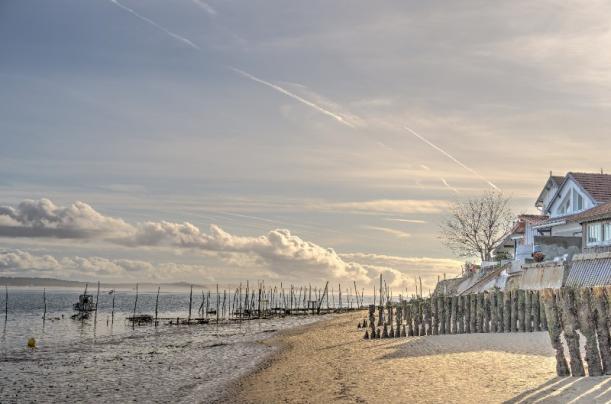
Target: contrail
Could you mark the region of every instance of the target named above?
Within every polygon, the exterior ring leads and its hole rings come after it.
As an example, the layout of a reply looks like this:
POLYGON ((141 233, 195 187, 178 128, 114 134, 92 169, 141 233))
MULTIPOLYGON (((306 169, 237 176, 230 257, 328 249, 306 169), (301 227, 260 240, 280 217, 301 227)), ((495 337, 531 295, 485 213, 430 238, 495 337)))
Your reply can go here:
MULTIPOLYGON (((243 70, 233 67, 228 67, 234 72, 246 78, 266 86, 318 111, 319 112, 332 118, 344 125, 353 128, 357 127, 341 115, 333 112, 311 101, 289 91, 282 87, 257 77, 243 70)), ((200 47, 190 40, 182 36, 171 31, 147 17, 124 5, 117 0, 108 0, 112 3, 131 14, 137 18, 149 24, 173 38, 187 45, 196 51, 201 51, 200 47)), ((485 182, 495 190, 500 190, 497 186, 473 169, 469 167, 438 146, 434 144, 410 128, 405 125, 405 129, 421 140, 453 161, 460 166, 485 182)))
POLYGON ((324 108, 281 87, 272 83, 259 78, 251 74, 237 68, 233 67, 228 67, 233 71, 243 76, 244 77, 271 88, 304 104, 328 116, 333 118, 339 122, 343 124, 352 128, 355 128, 355 126, 340 115, 324 108))
POLYGON ((443 183, 447 188, 451 190, 457 194, 459 194, 459 192, 457 188, 453 187, 447 182, 445 178, 442 177, 440 178, 443 183))
POLYGON ((405 129, 412 134, 428 145, 441 153, 466 170, 470 172, 485 182, 495 190, 501 190, 497 186, 473 169, 469 167, 460 161, 440 147, 431 142, 427 139, 422 136, 412 129, 407 126, 404 126, 405 129))
POLYGON ((141 20, 146 22, 156 28, 162 31, 168 35, 192 48, 198 50, 202 49, 197 45, 188 39, 165 28, 154 21, 140 14, 134 10, 124 5, 117 0, 108 0, 112 3, 126 11, 130 13, 141 20))

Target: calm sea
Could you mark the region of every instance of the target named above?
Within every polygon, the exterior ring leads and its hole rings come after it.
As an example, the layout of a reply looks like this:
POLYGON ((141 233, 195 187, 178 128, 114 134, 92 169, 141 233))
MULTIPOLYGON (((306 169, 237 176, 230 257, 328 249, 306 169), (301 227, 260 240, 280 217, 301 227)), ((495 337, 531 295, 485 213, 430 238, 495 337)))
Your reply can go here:
MULTIPOLYGON (((299 316, 249 321, 223 325, 213 324, 185 326, 168 325, 166 321, 158 326, 131 326, 125 319, 133 313, 135 296, 133 291, 118 291, 114 294, 115 302, 114 323, 111 318, 113 296, 104 291, 100 293, 97 318, 81 321, 71 319, 72 307, 82 290, 46 289, 47 316, 43 322, 44 301, 42 289, 27 289, 9 288, 8 305, 8 319, 4 319, 4 290, 0 292, 0 402, 122 402, 127 401, 150 402, 209 402, 219 398, 230 383, 255 368, 275 348, 260 342, 281 330, 317 321, 325 316, 299 316), (32 350, 26 346, 29 338, 36 338, 37 348, 32 350)), ((187 317, 190 293, 162 293, 159 298, 159 317, 187 317)), ((138 298, 137 313, 153 314, 157 292, 140 292, 138 298)), ((194 318, 203 298, 194 292, 193 313, 194 318)))

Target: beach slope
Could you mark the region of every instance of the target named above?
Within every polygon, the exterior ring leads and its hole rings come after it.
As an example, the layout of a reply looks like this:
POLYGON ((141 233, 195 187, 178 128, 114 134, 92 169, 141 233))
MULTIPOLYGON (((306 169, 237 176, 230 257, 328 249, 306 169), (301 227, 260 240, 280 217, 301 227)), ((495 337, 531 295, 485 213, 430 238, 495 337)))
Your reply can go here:
POLYGON ((249 403, 290 402, 364 402, 368 403, 411 402, 425 403, 456 402, 541 402, 546 403, 587 402, 609 402, 611 398, 611 378, 556 378, 555 373, 555 361, 548 337, 546 332, 509 334, 472 334, 386 339, 366 341, 362 338, 364 333, 356 328, 357 322, 364 316, 364 312, 337 316, 331 319, 284 333, 265 342, 281 347, 276 354, 256 372, 240 380, 233 393, 232 401, 249 403))

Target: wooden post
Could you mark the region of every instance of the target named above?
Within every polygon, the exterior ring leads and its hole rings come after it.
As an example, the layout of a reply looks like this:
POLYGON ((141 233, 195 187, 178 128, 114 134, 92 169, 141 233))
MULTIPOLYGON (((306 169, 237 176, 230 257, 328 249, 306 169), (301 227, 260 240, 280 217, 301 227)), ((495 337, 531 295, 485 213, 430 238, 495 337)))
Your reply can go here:
POLYGON ((577 313, 579 328, 586 339, 585 346, 585 359, 588 365, 588 376, 599 376, 603 375, 603 371, 601 361, 601 357, 596 338, 596 331, 594 314, 591 302, 591 293, 589 288, 581 288, 575 291, 575 295, 577 304, 577 313))
POLYGON ((451 330, 452 334, 457 334, 458 332, 458 317, 457 319, 458 313, 458 297, 456 296, 452 296, 451 299, 451 330))
POLYGON ((458 326, 458 333, 462 334, 465 332, 464 325, 464 296, 458 296, 457 306, 458 326))
POLYGON ((540 320, 541 330, 546 331, 548 330, 547 314, 542 303, 541 293, 540 295, 539 293, 539 300, 540 316, 540 320))
POLYGON ((115 303, 115 299, 116 291, 113 291, 112 296, 112 301, 111 318, 111 325, 114 325, 114 315, 115 303))
POLYGON ((531 298, 532 306, 533 328, 534 331, 541 331, 540 316, 540 302, 539 291, 533 291, 532 297, 531 298))
POLYGON ((46 299, 46 288, 43 288, 43 304, 44 308, 43 315, 43 323, 46 319, 47 306, 46 299))
POLYGON ((518 297, 519 293, 518 290, 515 290, 511 292, 511 332, 518 332, 518 328, 519 314, 518 315, 519 307, 518 297))
MULTIPOLYGON (((158 324, 158 307, 160 290, 160 286, 158 286, 158 289, 156 297, 155 310, 155 316, 154 325, 157 326, 158 324)), ((202 303, 203 305, 203 302, 202 303)))
POLYGON ((402 310, 399 304, 396 308, 395 318, 396 322, 395 337, 400 337, 401 332, 402 318, 402 310))
POLYGON ((451 334, 451 325, 452 315, 451 317, 452 309, 452 297, 447 295, 444 299, 445 324, 445 328, 446 334, 451 334))
POLYGON ((521 290, 516 291, 518 292, 518 329, 521 333, 526 331, 525 316, 526 307, 525 300, 525 294, 526 296, 525 290, 521 290))
POLYGON ((571 375, 570 374, 568 366, 564 353, 563 345, 561 341, 561 332, 562 332, 559 312, 553 289, 545 289, 540 292, 541 302, 540 306, 544 309, 549 320, 549 334, 552 346, 555 350, 556 364, 556 371, 558 376, 562 377, 571 375))
MULTIPOLYGON (((96 299, 94 315, 94 324, 97 324, 97 317, 98 307, 99 297, 100 287, 100 283, 98 280, 97 284, 97 288, 96 299)), ((46 309, 45 310, 46 312, 46 309)))
POLYGON ((413 302, 407 305, 407 314, 406 318, 407 326, 407 332, 408 336, 414 336, 414 330, 413 321, 414 323, 413 315, 413 311, 412 307, 414 303, 413 302))
POLYGON ((507 333, 511 332, 511 326, 512 322, 511 317, 511 309, 512 303, 511 296, 511 292, 508 290, 504 292, 503 307, 503 324, 504 332, 507 333))
POLYGON ((470 311, 471 315, 470 322, 470 327, 471 333, 476 333, 477 331, 477 315, 478 317, 477 308, 477 295, 475 294, 471 294, 469 295, 470 303, 470 311))
POLYGON ((439 332, 440 335, 446 334, 445 308, 444 301, 445 301, 445 297, 440 295, 437 299, 437 308, 439 317, 439 321, 440 325, 439 332))
POLYGON ((431 326, 432 335, 438 335, 439 333, 439 315, 438 300, 436 296, 430 298, 431 302, 432 319, 431 326))
POLYGON ((496 294, 497 306, 497 332, 501 333, 505 332, 504 327, 504 292, 499 290, 496 294))
POLYGON ((485 329, 484 330, 485 314, 485 302, 484 293, 478 293, 477 295, 476 293, 477 301, 477 319, 476 328, 478 333, 483 333, 485 329))
POLYGON ((192 301, 193 287, 191 284, 190 288, 189 303, 188 315, 187 324, 190 324, 192 312, 192 301))
POLYGON ((580 352, 579 335, 577 332, 578 325, 578 321, 575 315, 575 310, 573 290, 570 288, 561 288, 558 295, 560 305, 562 309, 562 322, 564 333, 568 348, 570 359, 571 376, 585 376, 585 372, 580 352))
POLYGON ((525 293, 525 331, 528 332, 533 332, 532 315, 532 291, 530 290, 526 290, 525 293))
POLYGON ((491 295, 488 291, 483 293, 484 305, 484 310, 483 331, 481 332, 488 333, 490 332, 491 314, 491 295))
POLYGON ((5 322, 7 321, 8 317, 8 287, 5 283, 5 322))
POLYGON ((375 324, 375 304, 370 304, 368 307, 368 314, 370 331, 370 335, 371 339, 375 338, 376 329, 375 324))
POLYGON ((595 324, 600 350, 603 372, 608 375, 611 374, 611 336, 609 332, 609 308, 607 303, 607 299, 604 287, 594 287, 592 290, 592 303, 595 314, 595 324))
POLYGON ((499 293, 498 290, 495 290, 490 293, 490 311, 491 315, 490 328, 490 332, 494 333, 498 332, 498 297, 499 293))
POLYGON ((470 295, 462 295, 463 299, 464 311, 465 315, 464 316, 465 329, 465 333, 471 333, 471 314, 470 295))
POLYGON ((429 336, 432 335, 432 300, 433 299, 429 298, 423 300, 424 318, 424 323, 423 328, 425 332, 425 335, 429 336))
POLYGON ((132 328, 134 328, 136 323, 135 319, 137 307, 138 295, 138 283, 136 283, 136 291, 134 305, 132 320, 132 328))

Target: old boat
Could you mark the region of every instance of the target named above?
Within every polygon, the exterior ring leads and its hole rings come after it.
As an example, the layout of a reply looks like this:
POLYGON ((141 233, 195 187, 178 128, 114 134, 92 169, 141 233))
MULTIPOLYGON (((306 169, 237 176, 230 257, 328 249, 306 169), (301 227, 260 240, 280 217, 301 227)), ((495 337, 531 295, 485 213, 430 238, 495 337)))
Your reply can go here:
POLYGON ((71 317, 79 319, 88 318, 89 313, 96 310, 96 304, 93 299, 93 296, 88 294, 83 294, 79 296, 79 301, 73 304, 73 309, 77 312, 71 317))

